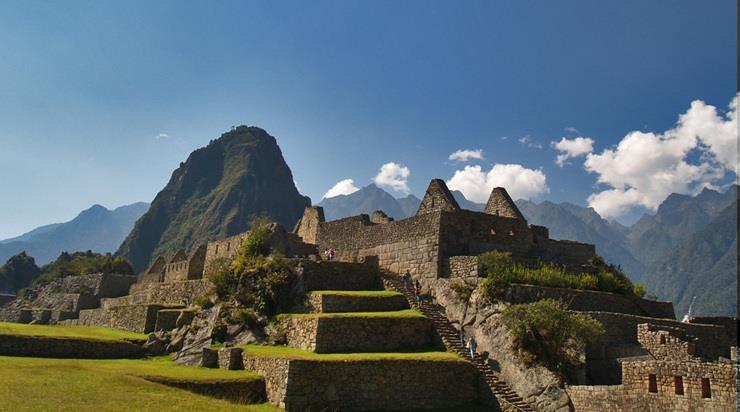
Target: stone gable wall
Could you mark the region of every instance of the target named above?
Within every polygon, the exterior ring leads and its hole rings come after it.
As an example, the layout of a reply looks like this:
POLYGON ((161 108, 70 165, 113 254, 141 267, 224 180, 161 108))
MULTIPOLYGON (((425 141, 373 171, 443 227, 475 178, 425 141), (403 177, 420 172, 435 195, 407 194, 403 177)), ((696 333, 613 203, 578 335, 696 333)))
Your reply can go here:
POLYGON ((650 353, 654 358, 661 360, 683 360, 687 361, 691 360, 695 353, 696 348, 692 337, 687 335, 683 330, 663 327, 659 329, 654 325, 648 324, 639 324, 637 332, 638 341, 642 347, 650 353))
POLYGON ((234 259, 243 240, 246 236, 248 232, 245 232, 219 240, 208 242, 206 249, 204 262, 203 277, 206 277, 214 271, 219 261, 225 261, 229 262, 234 259))

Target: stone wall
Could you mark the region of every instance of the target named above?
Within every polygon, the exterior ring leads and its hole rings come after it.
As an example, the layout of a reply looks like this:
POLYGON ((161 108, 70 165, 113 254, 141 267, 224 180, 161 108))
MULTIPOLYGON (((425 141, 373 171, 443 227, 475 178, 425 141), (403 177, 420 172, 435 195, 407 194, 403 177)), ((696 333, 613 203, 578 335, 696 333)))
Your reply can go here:
POLYGON ((203 274, 205 278, 213 272, 220 261, 228 262, 234 259, 243 240, 246 236, 248 232, 245 232, 219 240, 208 242, 206 250, 203 274))
POLYGON ((470 363, 462 361, 396 360, 368 361, 321 361, 255 357, 244 354, 244 366, 246 370, 257 372, 265 376, 268 400, 289 412, 311 410, 405 410, 447 408, 451 409, 462 408, 476 403, 478 399, 478 380, 476 371, 470 363))
POLYGON ((683 330, 679 329, 663 327, 661 328, 651 324, 638 324, 637 338, 640 345, 653 357, 660 360, 683 360, 688 361, 692 359, 695 354, 696 348, 692 336, 686 334, 683 330))
POLYGON ((131 289, 131 295, 120 298, 114 301, 103 301, 103 305, 124 304, 138 304, 147 303, 172 304, 191 305, 197 297, 211 293, 213 286, 209 280, 205 279, 198 280, 178 281, 166 283, 135 284, 131 289))
MULTIPOLYGON (((604 325, 606 331, 601 340, 611 345, 624 344, 632 344, 639 345, 637 334, 639 324, 649 323, 658 327, 665 327, 680 330, 683 334, 695 336, 696 356, 711 360, 715 360, 721 357, 729 358, 731 343, 726 340, 723 326, 685 323, 673 320, 606 312, 584 312, 604 325)), ((599 351, 599 347, 589 348, 587 355, 594 355, 599 351)))
POLYGON ((624 384, 607 386, 568 386, 567 391, 575 411, 609 411, 614 410, 639 412, 651 410, 658 411, 722 411, 730 412, 736 410, 736 390, 734 365, 730 363, 702 362, 695 360, 645 360, 643 361, 627 361, 622 364, 624 384), (708 379, 711 395, 704 399, 702 390, 702 379, 708 379), (654 385, 651 389, 651 374, 654 380, 654 385), (681 388, 683 394, 677 394, 677 388, 681 388))
POLYGON ((280 322, 286 332, 287 344, 292 347, 321 353, 354 352, 378 352, 401 351, 428 348, 433 345, 434 339, 432 321, 425 317, 337 316, 312 316, 301 315, 281 317, 280 322))
POLYGON ((301 277, 307 290, 381 290, 383 287, 379 276, 377 260, 369 258, 360 263, 346 262, 317 262, 309 260, 303 260, 300 262, 301 272, 301 277))
POLYGON ((16 296, 12 294, 8 294, 0 293, 0 306, 2 306, 12 301, 16 298, 16 296))
POLYGON ((317 235, 319 250, 334 248, 338 260, 354 261, 363 256, 377 256, 380 268, 403 274, 407 269, 413 276, 423 276, 436 277, 439 272, 439 220, 442 212, 437 211, 397 221, 374 225, 366 214, 322 223, 319 226, 317 235))
POLYGON ((476 280, 480 277, 484 277, 485 275, 480 264, 478 256, 451 256, 443 261, 443 271, 444 275, 450 278, 458 278, 466 280, 476 280))
POLYGON ((24 336, 18 335, 0 335, 0 355, 7 356, 17 356, 63 358, 80 358, 103 359, 126 358, 134 358, 143 356, 143 351, 140 345, 124 341, 106 341, 90 339, 24 336))
POLYGON ((66 323, 89 326, 100 326, 111 327, 139 333, 149 333, 155 330, 158 311, 167 307, 160 305, 144 305, 123 305, 106 308, 102 308, 85 310, 80 311, 78 319, 67 321, 66 323))
POLYGON ((597 291, 558 288, 521 284, 512 284, 507 290, 503 300, 512 303, 528 303, 544 299, 554 299, 563 301, 571 310, 582 311, 612 312, 674 320, 674 313, 672 303, 668 302, 646 300, 634 295, 627 295, 597 291))
POLYGON ((313 293, 308 296, 307 302, 309 309, 314 312, 321 313, 356 312, 394 311, 399 310, 408 309, 408 304, 404 296, 400 294, 385 297, 353 295, 333 294, 327 294, 313 293))

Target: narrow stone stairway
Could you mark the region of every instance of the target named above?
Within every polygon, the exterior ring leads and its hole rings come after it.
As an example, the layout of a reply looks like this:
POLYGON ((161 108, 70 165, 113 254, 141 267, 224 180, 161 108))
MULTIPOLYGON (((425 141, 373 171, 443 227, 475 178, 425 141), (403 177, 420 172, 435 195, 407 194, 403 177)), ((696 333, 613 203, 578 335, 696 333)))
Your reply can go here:
POLYGON ((426 316, 431 319, 435 328, 447 349, 452 351, 469 360, 484 378, 492 393, 498 401, 502 410, 506 412, 515 411, 523 412, 536 411, 533 407, 512 390, 506 382, 498 376, 497 372, 488 366, 484 357, 476 353, 475 357, 471 359, 469 351, 460 340, 459 332, 450 322, 438 306, 425 301, 418 305, 413 291, 404 287, 403 282, 399 277, 393 275, 385 274, 383 280, 386 287, 401 293, 405 296, 410 306, 418 309, 426 316))

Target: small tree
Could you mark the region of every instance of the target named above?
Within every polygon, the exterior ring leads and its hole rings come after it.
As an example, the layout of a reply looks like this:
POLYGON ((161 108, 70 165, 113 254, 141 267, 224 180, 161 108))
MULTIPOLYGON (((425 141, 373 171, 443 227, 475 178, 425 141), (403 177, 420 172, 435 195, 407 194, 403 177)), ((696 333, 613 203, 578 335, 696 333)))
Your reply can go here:
POLYGON ((503 321, 518 347, 532 354, 536 359, 549 366, 554 367, 565 374, 571 367, 579 363, 579 356, 585 345, 596 341, 604 332, 603 326, 597 321, 587 315, 578 313, 568 312, 566 306, 563 302, 550 299, 545 299, 533 303, 512 305, 503 312, 503 321))

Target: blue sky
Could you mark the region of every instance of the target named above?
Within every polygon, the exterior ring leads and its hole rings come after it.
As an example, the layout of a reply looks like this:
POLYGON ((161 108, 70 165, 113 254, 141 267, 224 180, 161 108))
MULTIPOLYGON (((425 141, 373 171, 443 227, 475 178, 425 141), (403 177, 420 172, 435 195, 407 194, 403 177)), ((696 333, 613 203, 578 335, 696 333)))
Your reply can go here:
POLYGON ((667 190, 693 193, 701 186, 721 187, 735 180, 727 159, 717 157, 728 150, 727 132, 733 124, 727 112, 736 92, 736 1, 693 1, 553 2, 543 1, 420 2, 408 1, 226 2, 70 2, 10 1, 0 3, 0 182, 0 238, 13 236, 42 224, 67 220, 96 202, 111 207, 138 201, 151 201, 186 155, 237 124, 256 125, 276 136, 301 191, 316 202, 338 181, 352 178, 356 187, 371 183, 382 165, 392 162, 409 170, 400 180, 419 196, 433 177, 451 180, 457 171, 464 172, 456 182, 471 193, 503 179, 534 200, 568 201, 582 205, 592 204, 609 217, 628 221, 652 207, 667 190), (603 151, 615 147, 632 131, 648 132, 630 139, 646 143, 648 154, 666 149, 659 159, 634 166, 648 181, 617 171, 625 158, 642 157, 633 144, 612 155, 603 151), (562 139, 591 138, 591 150, 569 159, 562 168, 554 162, 560 152, 551 144, 562 139), (696 99, 718 108, 714 119, 703 105, 684 117, 698 125, 694 144, 681 132, 668 132, 696 99), (482 150, 483 158, 456 163, 447 157, 459 149, 482 150), (673 139, 683 139, 683 153, 670 153, 673 139), (653 187, 655 181, 667 174, 674 173, 661 187, 653 187), (463 168, 480 165, 480 173, 463 168))

